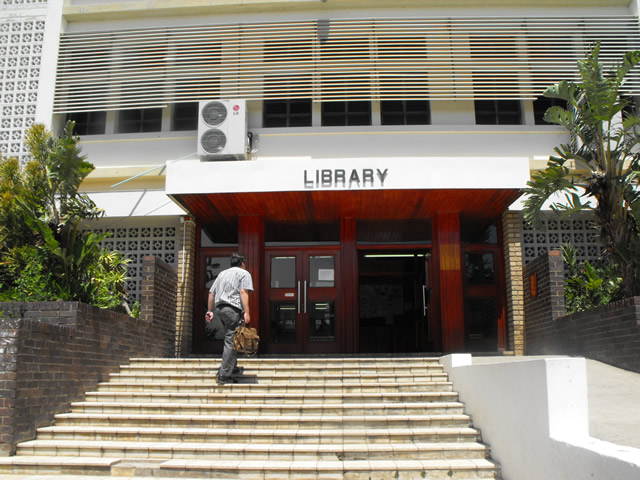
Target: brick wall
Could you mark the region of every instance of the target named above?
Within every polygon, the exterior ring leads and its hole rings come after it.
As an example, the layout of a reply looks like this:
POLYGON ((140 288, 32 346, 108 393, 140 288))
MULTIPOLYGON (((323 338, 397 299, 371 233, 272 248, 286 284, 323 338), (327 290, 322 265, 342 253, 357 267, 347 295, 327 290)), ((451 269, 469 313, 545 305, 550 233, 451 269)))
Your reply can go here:
POLYGON ((525 350, 527 354, 536 354, 557 353, 554 334, 556 327, 556 320, 565 313, 564 298, 564 280, 563 263, 560 251, 551 251, 538 257, 527 264, 524 269, 525 329, 525 350))
POLYGON ((600 307, 559 318, 557 332, 564 353, 568 355, 581 356, 600 361, 622 368, 640 373, 640 297, 629 298, 600 307))
POLYGON ((145 258, 143 286, 150 292, 149 298, 155 303, 144 305, 141 319, 134 319, 126 315, 75 302, 0 303, 0 455, 13 454, 17 443, 34 437, 36 428, 52 423, 54 414, 69 410, 71 401, 81 400, 87 390, 93 389, 132 357, 170 357, 174 355, 175 331, 175 292, 176 270, 154 257, 150 262, 145 258))
POLYGON ((622 368, 640 373, 640 297, 629 298, 604 306, 570 315, 564 317, 563 276, 563 266, 560 253, 553 251, 530 262, 525 269, 525 291, 526 347, 527 354, 553 354, 581 356, 600 361, 622 368), (530 283, 528 279, 533 273, 537 278, 537 297, 532 295, 530 283))

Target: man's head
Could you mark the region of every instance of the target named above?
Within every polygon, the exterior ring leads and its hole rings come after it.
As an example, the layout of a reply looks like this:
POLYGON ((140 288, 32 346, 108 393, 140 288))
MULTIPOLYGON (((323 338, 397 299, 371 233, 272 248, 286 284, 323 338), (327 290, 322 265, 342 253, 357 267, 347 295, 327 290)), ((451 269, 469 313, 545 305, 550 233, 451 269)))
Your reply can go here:
POLYGON ((246 260, 245 256, 234 252, 231 257, 230 263, 231 267, 240 267, 243 265, 241 264, 246 264, 246 260))

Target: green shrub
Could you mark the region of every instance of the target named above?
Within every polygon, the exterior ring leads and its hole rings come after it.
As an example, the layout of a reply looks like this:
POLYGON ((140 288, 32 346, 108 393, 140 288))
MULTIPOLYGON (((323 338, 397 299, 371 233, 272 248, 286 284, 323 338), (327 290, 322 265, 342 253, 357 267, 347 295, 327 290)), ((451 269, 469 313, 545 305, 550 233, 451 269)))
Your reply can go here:
POLYGON ((2 256, 2 268, 0 268, 0 301, 16 301, 20 302, 33 301, 45 301, 50 300, 55 296, 53 292, 53 281, 51 273, 47 268, 47 258, 41 251, 31 246, 25 246, 12 249, 2 256))
POLYGON ((107 235, 83 231, 84 221, 99 218, 103 213, 86 194, 79 192, 80 184, 94 168, 81 153, 78 137, 73 135, 74 122, 68 122, 62 135, 56 138, 41 125, 35 124, 29 129, 25 138, 32 160, 23 168, 15 158, 0 159, 0 300, 23 301, 49 301, 54 300, 79 301, 103 308, 116 308, 129 311, 124 305, 127 261, 119 252, 107 252, 100 247, 100 243, 107 235))
POLYGON ((588 261, 578 262, 575 249, 572 245, 563 245, 562 249, 563 259, 568 268, 568 276, 565 282, 565 309, 568 314, 574 313, 610 303, 624 297, 623 280, 615 265, 602 264, 597 266, 592 266, 588 261))

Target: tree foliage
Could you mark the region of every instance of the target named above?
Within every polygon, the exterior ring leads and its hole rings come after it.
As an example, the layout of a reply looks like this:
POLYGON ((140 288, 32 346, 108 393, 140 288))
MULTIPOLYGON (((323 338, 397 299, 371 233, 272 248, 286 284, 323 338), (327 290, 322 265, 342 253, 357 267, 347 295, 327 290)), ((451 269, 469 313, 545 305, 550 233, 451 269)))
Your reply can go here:
POLYGON ((121 306, 125 295, 126 267, 128 260, 118 253, 102 251, 100 243, 106 235, 82 230, 84 221, 98 218, 103 214, 86 194, 79 192, 80 184, 94 168, 81 153, 78 137, 73 136, 73 122, 68 122, 62 135, 56 138, 41 125, 36 124, 29 129, 25 141, 32 159, 22 168, 16 159, 0 159, 0 283, 0 299, 21 301, 40 300, 75 300, 103 307, 121 306))
POLYGON ((553 106, 546 111, 544 118, 547 122, 563 126, 569 131, 571 142, 558 146, 548 162, 546 169, 534 173, 525 191, 529 196, 525 202, 524 215, 534 226, 538 224, 543 206, 555 193, 564 194, 565 203, 557 202, 550 206, 556 213, 567 214, 588 210, 593 211, 599 232, 599 240, 606 254, 618 268, 623 279, 624 291, 627 296, 640 295, 640 193, 638 180, 640 174, 638 150, 640 117, 630 111, 630 101, 621 94, 627 73, 640 62, 640 51, 628 52, 611 72, 605 73, 599 58, 600 47, 598 43, 583 61, 578 62, 580 82, 562 81, 545 89, 544 96, 566 101, 567 107, 553 106), (583 199, 594 199, 595 206, 583 199))

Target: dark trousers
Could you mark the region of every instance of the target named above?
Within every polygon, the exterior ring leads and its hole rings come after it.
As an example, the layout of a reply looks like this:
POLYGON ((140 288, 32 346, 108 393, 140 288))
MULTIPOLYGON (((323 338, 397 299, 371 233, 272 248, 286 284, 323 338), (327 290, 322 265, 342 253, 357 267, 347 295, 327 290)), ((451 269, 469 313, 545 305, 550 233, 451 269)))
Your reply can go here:
POLYGON ((237 353, 234 348, 234 337, 235 329, 240 325, 242 318, 241 311, 229 305, 222 305, 216 307, 215 313, 220 320, 224 328, 224 346, 221 364, 218 375, 221 379, 231 377, 233 370, 237 364, 237 353))

